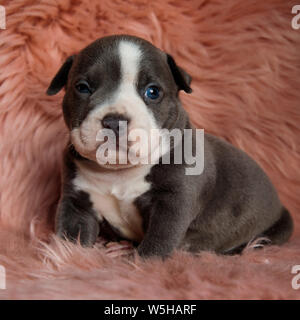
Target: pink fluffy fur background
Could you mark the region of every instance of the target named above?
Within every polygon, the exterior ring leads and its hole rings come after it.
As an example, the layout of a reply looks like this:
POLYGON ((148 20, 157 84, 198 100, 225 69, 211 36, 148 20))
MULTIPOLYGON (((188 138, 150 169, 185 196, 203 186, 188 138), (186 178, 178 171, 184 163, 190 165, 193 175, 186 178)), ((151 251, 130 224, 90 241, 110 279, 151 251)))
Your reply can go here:
POLYGON ((300 292, 291 288, 291 267, 300 263, 300 148, 300 31, 291 28, 291 8, 297 2, 284 0, 227 0, 159 1, 137 0, 91 0, 87 1, 73 0, 13 0, 0 3, 6 7, 7 29, 0 32, 0 265, 5 266, 7 275, 7 290, 0 290, 0 298, 5 299, 246 299, 298 299, 300 292), (282 247, 266 247, 261 250, 246 249, 241 256, 220 256, 207 252, 194 256, 184 252, 177 252, 165 262, 155 260, 144 262, 136 257, 132 259, 116 256, 104 248, 101 241, 94 248, 84 249, 74 245, 64 244, 53 236, 54 216, 60 190, 60 176, 62 151, 68 137, 62 117, 61 104, 63 92, 53 97, 46 96, 45 92, 50 81, 66 57, 78 51, 96 38, 117 33, 127 33, 143 37, 174 56, 178 64, 185 68, 193 77, 193 95, 181 95, 184 106, 197 126, 224 138, 248 153, 264 168, 277 188, 283 204, 290 210, 295 222, 295 231, 290 241, 282 247))

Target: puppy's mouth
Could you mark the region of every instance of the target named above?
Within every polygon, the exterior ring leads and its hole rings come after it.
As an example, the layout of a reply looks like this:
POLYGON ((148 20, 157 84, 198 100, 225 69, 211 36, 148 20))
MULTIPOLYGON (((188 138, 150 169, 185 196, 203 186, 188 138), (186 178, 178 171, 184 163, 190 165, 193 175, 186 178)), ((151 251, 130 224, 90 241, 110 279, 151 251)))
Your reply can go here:
MULTIPOLYGON (((71 129, 71 141, 77 151, 80 155, 97 163, 101 166, 112 169, 126 168, 143 164, 153 164, 152 152, 157 149, 160 142, 152 139, 153 130, 160 130, 151 115, 140 100, 131 102, 122 100, 122 104, 110 105, 95 108, 78 127, 71 129), (135 106, 128 110, 123 105, 128 105, 135 106)), ((158 155, 154 159, 160 160, 158 155)))
MULTIPOLYGON (((76 128, 71 131, 71 142, 74 146, 77 152, 83 157, 98 163, 100 166, 111 169, 118 169, 127 168, 144 164, 148 164, 153 162, 152 154, 159 148, 159 140, 156 142, 151 142, 151 135, 147 130, 139 128, 140 129, 131 129, 119 136, 117 136, 112 132, 109 133, 106 129, 101 129, 95 134, 88 133, 80 128, 76 128)), ((154 162, 160 158, 157 155, 154 162)))

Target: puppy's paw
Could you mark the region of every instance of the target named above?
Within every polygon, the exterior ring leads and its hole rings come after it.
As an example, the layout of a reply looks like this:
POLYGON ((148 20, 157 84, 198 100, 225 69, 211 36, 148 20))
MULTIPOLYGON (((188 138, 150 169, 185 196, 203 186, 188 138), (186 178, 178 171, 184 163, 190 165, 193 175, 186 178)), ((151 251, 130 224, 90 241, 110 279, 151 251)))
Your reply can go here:
POLYGON ((143 242, 140 242, 142 243, 138 246, 137 251, 138 255, 144 260, 151 258, 161 259, 163 260, 170 256, 172 252, 173 248, 168 247, 170 246, 155 245, 143 242))
POLYGON ((80 219, 72 219, 72 222, 65 221, 58 226, 56 233, 62 239, 70 241, 74 243, 78 243, 84 247, 92 247, 95 243, 97 239, 99 232, 99 225, 97 221, 92 217, 84 220, 80 219))

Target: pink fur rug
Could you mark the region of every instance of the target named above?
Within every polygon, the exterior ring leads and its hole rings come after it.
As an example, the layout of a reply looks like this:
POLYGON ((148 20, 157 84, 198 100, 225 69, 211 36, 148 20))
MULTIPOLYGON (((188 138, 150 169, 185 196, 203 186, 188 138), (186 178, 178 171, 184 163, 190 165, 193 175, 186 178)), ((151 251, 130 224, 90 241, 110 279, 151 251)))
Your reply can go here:
POLYGON ((300 148, 300 30, 293 30, 291 25, 293 1, 285 0, 227 0, 159 1, 137 0, 59 0, 16 0, 1 2, 7 13, 7 30, 0 30, 0 194, 0 264, 7 269, 7 290, 0 290, 0 298, 5 299, 242 299, 300 299, 300 291, 292 288, 292 266, 300 263, 300 148), (53 97, 46 96, 45 91, 51 79, 65 58, 99 37, 116 33, 128 33, 143 37, 174 56, 179 64, 193 76, 193 95, 181 95, 184 104, 196 126, 224 138, 249 153, 266 171, 277 188, 282 201, 294 217, 295 231, 290 241, 282 247, 268 247, 254 251, 250 245, 241 256, 219 256, 206 252, 193 256, 184 252, 177 252, 165 262, 154 260, 143 262, 137 257, 130 259, 118 256, 122 249, 116 246, 114 251, 104 248, 101 241, 92 250, 61 242, 53 236, 53 222, 56 205, 59 197, 61 157, 67 136, 62 117, 61 107, 62 93, 53 97))

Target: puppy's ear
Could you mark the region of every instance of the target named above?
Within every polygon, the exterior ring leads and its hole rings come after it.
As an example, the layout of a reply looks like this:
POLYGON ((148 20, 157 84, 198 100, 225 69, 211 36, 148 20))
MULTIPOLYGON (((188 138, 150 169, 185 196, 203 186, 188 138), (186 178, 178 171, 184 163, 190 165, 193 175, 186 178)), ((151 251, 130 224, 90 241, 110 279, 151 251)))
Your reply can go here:
POLYGON ((178 90, 183 90, 187 93, 191 93, 192 91, 191 87, 190 89, 190 84, 192 80, 191 76, 185 71, 183 69, 176 65, 175 61, 171 55, 167 54, 167 61, 171 71, 176 84, 177 84, 178 88, 178 90))
POLYGON ((67 83, 68 75, 74 60, 75 56, 76 55, 71 55, 73 56, 68 57, 55 76, 52 80, 50 85, 47 90, 47 95, 54 95, 58 93, 65 85, 67 83))

